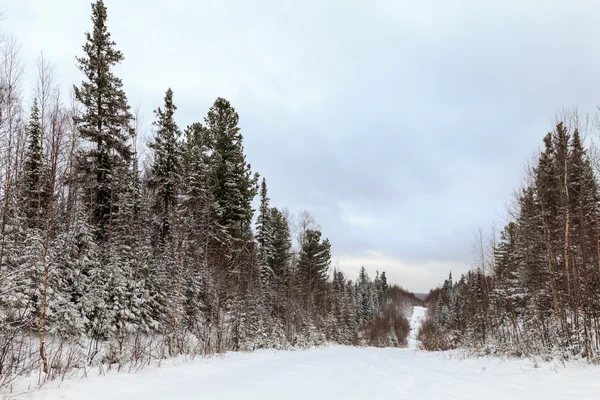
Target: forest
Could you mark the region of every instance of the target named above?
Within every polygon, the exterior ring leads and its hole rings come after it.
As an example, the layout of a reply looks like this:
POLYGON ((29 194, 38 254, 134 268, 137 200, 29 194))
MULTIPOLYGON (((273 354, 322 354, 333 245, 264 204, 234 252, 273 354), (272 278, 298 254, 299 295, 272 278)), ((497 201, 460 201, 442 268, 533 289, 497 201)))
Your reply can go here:
POLYGON ((481 233, 476 241, 477 267, 456 280, 450 275, 439 288, 431 291, 428 298, 428 319, 421 329, 420 337, 425 348, 437 350, 469 346, 485 353, 496 353, 520 356, 537 355, 561 359, 583 358, 591 362, 600 361, 600 194, 598 188, 598 156, 595 146, 585 146, 585 137, 590 138, 588 121, 574 112, 567 112, 557 123, 554 129, 544 137, 542 150, 527 168, 523 186, 516 192, 514 205, 510 205, 506 224, 498 240, 492 235, 487 241, 481 233))
MULTIPOLYGON (((422 303, 413 294, 387 282, 385 271, 369 277, 364 268, 353 281, 331 265, 331 244, 308 211, 294 218, 286 209, 272 206, 265 178, 255 173, 245 156, 238 114, 228 99, 217 98, 204 117, 184 128, 178 126, 175 92, 165 87, 164 103, 156 106, 152 141, 143 142, 139 115, 133 114, 122 83, 113 68, 125 59, 109 33, 107 9, 102 0, 92 4, 91 25, 76 59, 83 80, 72 88, 58 88, 52 61, 40 56, 32 93, 26 92, 17 38, 3 35, 0 51, 0 388, 9 387, 20 377, 39 371, 41 382, 63 376, 73 369, 100 365, 109 368, 131 368, 158 359, 181 355, 191 356, 269 348, 307 347, 326 343, 404 347, 410 327, 405 315, 412 305, 422 303)), ((594 322, 589 304, 580 303, 581 321, 594 322)))

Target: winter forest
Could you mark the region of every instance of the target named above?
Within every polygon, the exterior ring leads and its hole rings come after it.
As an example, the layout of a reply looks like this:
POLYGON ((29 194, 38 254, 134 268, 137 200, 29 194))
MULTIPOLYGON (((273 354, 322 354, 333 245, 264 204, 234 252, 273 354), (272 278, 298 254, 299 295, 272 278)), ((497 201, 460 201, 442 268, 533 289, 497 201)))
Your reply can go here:
POLYGON ((59 87, 54 63, 41 53, 35 65, 23 65, 17 37, 0 32, 0 391, 11 392, 17 383, 35 376, 35 386, 64 379, 74 371, 133 371, 168 359, 201 357, 266 349, 295 350, 335 344, 324 351, 352 361, 364 348, 390 348, 397 352, 368 354, 369 362, 385 364, 397 357, 405 362, 422 362, 430 369, 439 362, 424 351, 467 349, 471 354, 599 363, 600 351, 600 152, 593 142, 587 123, 574 112, 562 114, 525 170, 522 187, 516 190, 501 232, 487 236, 480 231, 474 244, 476 266, 465 274, 451 274, 423 300, 386 277, 385 270, 369 275, 363 266, 357 276, 348 276, 332 264, 332 245, 308 210, 295 215, 269 197, 268 178, 253 170, 244 150, 243 125, 232 103, 220 96, 194 124, 178 125, 177 93, 166 87, 162 104, 155 104, 150 137, 144 130, 139 113, 133 112, 116 69, 127 61, 110 33, 110 14, 103 0, 93 2, 88 32, 81 32, 82 49, 73 49, 73 61, 81 72, 74 87, 59 87), (35 82, 24 82, 24 68, 37 71, 35 82))
POLYGON ((585 148, 581 131, 587 132, 586 123, 571 113, 544 137, 542 151, 526 172, 525 185, 516 192, 516 204, 509 209, 509 221, 501 232, 498 242, 492 235, 488 244, 481 234, 475 247, 479 256, 476 269, 454 281, 451 274, 441 287, 430 292, 428 320, 421 329, 420 336, 425 347, 431 349, 446 349, 461 346, 475 347, 485 352, 506 353, 513 355, 540 355, 562 359, 581 358, 597 363, 600 355, 600 195, 597 177, 597 154, 585 148))
POLYGON ((99 0, 92 5, 91 26, 76 60, 83 81, 72 89, 56 87, 52 62, 40 57, 34 93, 25 92, 17 38, 3 37, 0 84, 0 387, 6 387, 19 377, 41 369, 43 380, 56 378, 71 369, 94 365, 133 365, 178 355, 206 355, 228 351, 312 346, 327 342, 352 345, 404 346, 409 330, 405 309, 421 301, 399 287, 387 283, 385 271, 370 278, 363 268, 354 281, 331 267, 331 244, 308 211, 294 218, 284 209, 271 206, 266 180, 253 171, 244 153, 243 138, 235 108, 225 98, 218 98, 200 121, 182 129, 177 123, 176 95, 167 88, 163 104, 157 105, 151 143, 144 143, 121 81, 112 68, 125 59, 109 32, 106 6, 99 0), (258 195, 258 208, 252 209, 258 195))

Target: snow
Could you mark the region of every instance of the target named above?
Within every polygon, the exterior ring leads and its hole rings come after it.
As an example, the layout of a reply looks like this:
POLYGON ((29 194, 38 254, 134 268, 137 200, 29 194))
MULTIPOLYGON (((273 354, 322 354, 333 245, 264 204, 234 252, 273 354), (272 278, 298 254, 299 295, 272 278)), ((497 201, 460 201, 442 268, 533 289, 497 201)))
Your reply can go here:
POLYGON ((426 308, 424 307, 414 306, 413 311, 410 321, 411 330, 410 331, 408 341, 408 349, 416 349, 418 346, 418 342, 417 337, 420 326, 426 315, 426 308))
POLYGON ((600 367, 578 364, 559 365, 551 363, 542 363, 536 368, 530 360, 503 360, 496 358, 463 358, 456 352, 425 352, 417 349, 416 332, 426 310, 420 307, 415 307, 411 320, 412 327, 408 349, 384 348, 362 348, 335 346, 299 351, 260 351, 252 353, 229 353, 222 357, 195 360, 187 362, 173 361, 158 366, 148 367, 136 373, 110 372, 103 376, 89 376, 85 379, 66 381, 59 385, 53 383, 37 391, 16 398, 45 399, 125 399, 136 400, 175 399, 179 400, 194 399, 263 399, 309 400, 326 399, 442 399, 447 400, 492 399, 598 399, 600 391, 600 367))

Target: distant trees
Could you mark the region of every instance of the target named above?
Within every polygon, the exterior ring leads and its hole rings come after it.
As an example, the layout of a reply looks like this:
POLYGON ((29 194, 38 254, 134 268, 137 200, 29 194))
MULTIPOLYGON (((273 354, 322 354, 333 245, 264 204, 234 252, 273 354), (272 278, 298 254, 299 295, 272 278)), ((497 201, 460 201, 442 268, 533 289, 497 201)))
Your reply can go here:
POLYGON ((600 266, 600 196, 597 179, 577 126, 570 128, 560 121, 553 131, 545 136, 543 149, 536 164, 530 171, 526 186, 520 191, 514 220, 509 222, 501 233, 500 241, 495 245, 493 269, 486 275, 481 268, 469 273, 458 282, 446 281, 442 288, 430 294, 430 318, 440 335, 444 335, 453 345, 478 343, 479 346, 494 346, 501 350, 520 354, 535 352, 540 353, 559 352, 562 357, 579 356, 594 359, 600 350, 599 298, 600 266))
POLYGON ((11 41, 2 43, 0 81, 0 387, 40 366, 48 380, 76 366, 104 363, 133 363, 180 354, 201 354, 268 347, 307 346, 332 341, 345 344, 403 345, 407 334, 406 307, 417 300, 399 288, 388 284, 384 272, 371 280, 364 269, 355 283, 339 271, 331 271, 331 245, 308 212, 301 213, 296 247, 293 243, 290 213, 271 205, 265 178, 260 182, 246 159, 238 114, 228 100, 217 98, 202 121, 180 129, 176 121, 176 107, 173 90, 167 89, 163 104, 155 110, 155 138, 148 144, 149 158, 143 157, 139 142, 139 120, 133 118, 122 83, 112 70, 124 58, 109 34, 107 10, 102 0, 92 4, 92 27, 77 63, 85 79, 74 91, 75 105, 65 106, 54 84, 51 65, 41 57, 38 83, 30 111, 25 112, 21 96, 17 46, 11 41), (261 195, 255 227, 253 201, 257 194, 261 195))

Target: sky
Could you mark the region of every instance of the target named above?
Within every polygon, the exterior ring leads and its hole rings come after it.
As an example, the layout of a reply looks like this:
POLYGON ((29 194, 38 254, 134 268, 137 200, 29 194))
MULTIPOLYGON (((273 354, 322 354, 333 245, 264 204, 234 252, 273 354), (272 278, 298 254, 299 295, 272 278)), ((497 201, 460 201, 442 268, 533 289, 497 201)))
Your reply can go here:
MULTIPOLYGON (((109 30, 126 59, 115 70, 123 82, 132 108, 139 109, 148 131, 168 87, 174 89, 179 127, 201 120, 217 97, 226 97, 238 111, 248 161, 267 181, 272 204, 296 214, 309 210, 332 243, 333 265, 354 277, 363 264, 370 274, 385 270, 389 280, 415 292, 425 292, 442 282, 451 269, 455 276, 474 266, 473 241, 478 230, 501 229, 505 223, 506 208, 523 179, 525 165, 539 149, 546 132, 551 129, 559 110, 575 107, 582 113, 595 113, 600 100, 600 6, 596 1, 514 0, 493 1, 315 0, 107 0, 109 30)), ((60 84, 66 91, 83 79, 75 64, 90 25, 90 0, 0 0, 3 30, 17 37, 25 70, 25 94, 30 99, 35 82, 35 62, 41 51, 54 63, 60 84)))

